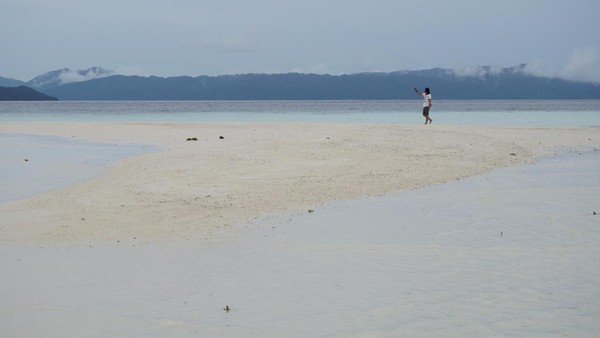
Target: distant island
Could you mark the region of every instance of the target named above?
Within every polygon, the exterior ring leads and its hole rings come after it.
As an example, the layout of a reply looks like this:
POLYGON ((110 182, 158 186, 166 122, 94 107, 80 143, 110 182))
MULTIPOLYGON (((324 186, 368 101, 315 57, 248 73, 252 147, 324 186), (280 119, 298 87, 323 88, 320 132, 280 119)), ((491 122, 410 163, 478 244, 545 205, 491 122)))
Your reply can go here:
POLYGON ((210 76, 146 77, 117 75, 113 72, 97 67, 77 71, 62 69, 42 74, 27 82, 4 78, 0 79, 27 86, 62 100, 390 100, 415 98, 414 87, 422 89, 429 86, 435 99, 575 99, 600 99, 600 84, 536 76, 528 73, 525 64, 514 67, 498 69, 482 66, 469 74, 463 74, 450 69, 437 68, 424 70, 381 73, 364 73, 340 75, 307 74, 299 73, 269 74, 249 74, 210 76))
POLYGON ((31 88, 24 86, 20 86, 18 87, 0 87, 0 101, 56 101, 58 98, 50 96, 39 92, 31 88))

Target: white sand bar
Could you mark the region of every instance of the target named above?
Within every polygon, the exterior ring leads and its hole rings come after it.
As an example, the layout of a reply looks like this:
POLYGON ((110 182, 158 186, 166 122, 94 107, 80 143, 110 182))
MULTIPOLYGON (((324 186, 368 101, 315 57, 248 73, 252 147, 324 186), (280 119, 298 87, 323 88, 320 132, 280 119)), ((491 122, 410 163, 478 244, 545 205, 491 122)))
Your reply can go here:
POLYGON ((160 151, 117 162, 101 177, 29 198, 0 204, 0 244, 54 244, 85 245, 110 244, 126 245, 178 240, 210 240, 216 230, 250 220, 261 215, 285 212, 303 212, 329 201, 376 195, 451 181, 485 172, 491 169, 534 161, 541 156, 571 151, 589 151, 600 147, 600 128, 539 128, 459 126, 411 126, 268 123, 187 124, 165 123, 9 122, 0 124, 0 133, 17 134, 52 135, 97 142, 147 144, 157 146, 160 151), (190 137, 197 137, 198 141, 185 141, 190 137))
POLYGON ((232 230, 220 229, 221 242, 174 242, 157 245, 73 247, 59 246, 36 247, 0 245, 0 264, 3 270, 0 287, 0 337, 22 337, 368 337, 596 337, 600 329, 600 246, 600 216, 596 214, 600 193, 600 152, 541 161, 533 165, 506 168, 452 183, 378 197, 340 201, 319 206, 313 213, 256 219, 246 229, 243 224, 231 226, 245 233, 226 240, 232 230))

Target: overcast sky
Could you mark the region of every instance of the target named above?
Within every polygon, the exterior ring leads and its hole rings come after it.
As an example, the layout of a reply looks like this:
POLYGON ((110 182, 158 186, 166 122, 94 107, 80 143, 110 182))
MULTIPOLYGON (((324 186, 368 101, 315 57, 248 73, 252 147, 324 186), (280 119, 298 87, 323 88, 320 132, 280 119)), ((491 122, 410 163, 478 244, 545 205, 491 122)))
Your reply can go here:
POLYGON ((432 0, 428 1, 374 0, 162 0, 0 0, 0 75, 26 81, 44 72, 62 68, 81 69, 98 66, 125 74, 168 76, 298 72, 338 74, 377 71, 413 70, 439 67, 456 69, 462 72, 475 72, 478 66, 509 67, 525 63, 534 74, 600 82, 600 0, 432 0))

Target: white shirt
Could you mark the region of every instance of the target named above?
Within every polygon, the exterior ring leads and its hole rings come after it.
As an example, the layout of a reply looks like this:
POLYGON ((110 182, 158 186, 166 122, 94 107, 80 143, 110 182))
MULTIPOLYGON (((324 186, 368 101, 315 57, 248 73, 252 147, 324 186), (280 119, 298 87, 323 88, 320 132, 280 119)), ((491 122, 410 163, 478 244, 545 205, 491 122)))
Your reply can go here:
POLYGON ((422 93, 423 97, 423 107, 429 107, 429 100, 431 100, 431 94, 422 93))

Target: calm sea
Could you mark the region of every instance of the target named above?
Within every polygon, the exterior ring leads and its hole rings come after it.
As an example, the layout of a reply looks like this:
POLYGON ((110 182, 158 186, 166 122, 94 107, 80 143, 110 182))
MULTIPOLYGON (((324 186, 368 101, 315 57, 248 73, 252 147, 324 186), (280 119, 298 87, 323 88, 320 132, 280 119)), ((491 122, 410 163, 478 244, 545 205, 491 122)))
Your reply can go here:
MULTIPOLYGON (((421 100, 381 101, 84 101, 0 102, 0 122, 15 121, 104 121, 127 122, 141 121, 149 122, 311 122, 356 123, 415 124, 422 122, 421 109, 421 100)), ((430 114, 436 124, 503 125, 546 126, 600 126, 600 100, 436 100, 430 114)))

